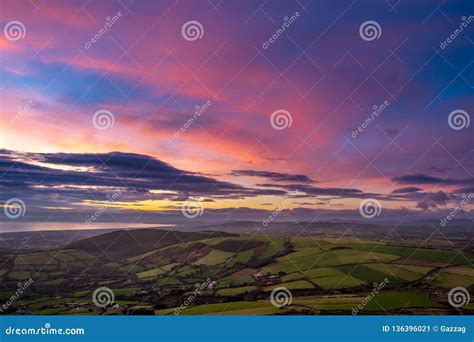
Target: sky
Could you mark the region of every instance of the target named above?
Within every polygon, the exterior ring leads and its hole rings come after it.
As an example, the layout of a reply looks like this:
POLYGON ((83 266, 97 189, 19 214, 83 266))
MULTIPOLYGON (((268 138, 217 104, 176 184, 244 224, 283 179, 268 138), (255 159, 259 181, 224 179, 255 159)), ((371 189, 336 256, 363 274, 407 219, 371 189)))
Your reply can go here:
POLYGON ((205 218, 222 220, 267 217, 269 212, 286 211, 295 221, 305 209, 305 219, 317 220, 321 213, 350 213, 360 218, 362 201, 371 201, 378 208, 377 217, 400 212, 435 216, 463 205, 459 218, 472 219, 473 207, 469 194, 474 191, 473 112, 474 63, 473 1, 306 1, 109 1, 7 1, 0 3, 0 114, 0 201, 6 214, 20 205, 21 215, 8 215, 2 224, 17 225, 24 221, 41 223, 45 227, 54 221, 77 222, 123 221, 140 223, 152 213, 157 221, 168 215, 184 220, 205 218))

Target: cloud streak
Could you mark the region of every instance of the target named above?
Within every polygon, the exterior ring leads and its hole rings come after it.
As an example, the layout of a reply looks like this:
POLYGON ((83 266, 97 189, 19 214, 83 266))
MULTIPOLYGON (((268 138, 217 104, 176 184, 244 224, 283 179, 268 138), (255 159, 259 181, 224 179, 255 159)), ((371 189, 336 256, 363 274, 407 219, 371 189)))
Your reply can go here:
POLYGON ((392 181, 399 184, 417 184, 444 185, 448 186, 449 185, 459 185, 474 184, 474 178, 457 179, 449 178, 444 178, 432 176, 424 174, 413 174, 409 175, 405 175, 397 177, 392 178, 392 181))
POLYGON ((298 182, 305 183, 314 182, 308 176, 299 174, 292 174, 276 172, 263 171, 251 170, 233 170, 230 175, 236 176, 240 176, 259 177, 266 178, 275 181, 298 182))

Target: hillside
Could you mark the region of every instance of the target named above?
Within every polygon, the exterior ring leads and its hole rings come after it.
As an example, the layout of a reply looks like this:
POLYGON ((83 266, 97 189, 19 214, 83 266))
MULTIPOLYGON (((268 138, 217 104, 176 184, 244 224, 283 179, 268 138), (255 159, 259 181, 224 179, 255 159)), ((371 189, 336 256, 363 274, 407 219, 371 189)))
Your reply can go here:
POLYGON ((473 254, 453 248, 446 241, 435 238, 428 244, 415 239, 409 243, 391 239, 384 241, 346 237, 330 237, 274 235, 237 235, 202 232, 189 233, 156 229, 122 230, 72 243, 71 248, 19 254, 7 260, 0 271, 0 280, 4 288, 0 294, 8 298, 18 287, 18 282, 26 282, 30 277, 35 280, 23 298, 9 307, 7 313, 58 314, 143 314, 174 315, 231 314, 235 315, 256 314, 340 314, 351 315, 357 309, 362 314, 473 314, 474 306, 468 303, 461 308, 452 307, 447 294, 454 287, 463 287, 469 292, 474 291, 473 254), (97 289, 105 291, 113 298, 105 307, 98 306, 94 300, 97 289), (282 307, 271 302, 275 288, 292 299, 282 307), (382 284, 376 299, 360 307, 377 284, 382 284))
POLYGON ((185 232, 169 230, 155 229, 134 229, 132 230, 119 230, 104 234, 80 240, 69 244, 66 248, 83 250, 95 255, 101 255, 115 260, 119 260, 146 252, 150 250, 162 248, 170 245, 217 237, 226 237, 237 236, 234 234, 219 232, 185 232))

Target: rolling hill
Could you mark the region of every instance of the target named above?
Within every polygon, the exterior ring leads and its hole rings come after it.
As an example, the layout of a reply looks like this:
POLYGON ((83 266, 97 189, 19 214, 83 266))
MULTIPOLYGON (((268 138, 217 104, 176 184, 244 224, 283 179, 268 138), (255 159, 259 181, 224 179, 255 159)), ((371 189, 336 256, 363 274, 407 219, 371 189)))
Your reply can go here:
POLYGON ((169 230, 153 229, 134 229, 130 230, 119 230, 97 236, 84 239, 72 243, 66 248, 83 250, 95 255, 106 255, 116 260, 124 259, 131 256, 136 255, 175 244, 219 237, 229 237, 237 235, 221 232, 185 232, 169 230))

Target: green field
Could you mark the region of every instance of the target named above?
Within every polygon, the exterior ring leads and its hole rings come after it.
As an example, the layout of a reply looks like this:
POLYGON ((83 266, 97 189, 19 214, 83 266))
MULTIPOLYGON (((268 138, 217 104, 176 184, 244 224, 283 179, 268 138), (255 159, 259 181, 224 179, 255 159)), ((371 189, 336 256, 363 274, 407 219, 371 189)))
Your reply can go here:
POLYGON ((469 275, 457 274, 443 270, 434 275, 430 285, 445 288, 452 288, 461 286, 462 287, 468 288, 474 284, 474 277, 469 275))
POLYGON ((24 271, 13 271, 8 274, 8 278, 14 280, 24 280, 28 279, 32 276, 32 272, 24 271))
POLYGON ((392 292, 385 291, 380 293, 371 301, 367 305, 364 309, 370 311, 390 310, 404 308, 433 308, 442 307, 442 305, 431 300, 426 293, 414 292, 404 292, 400 291, 392 292))
POLYGON ((164 269, 160 268, 155 268, 149 270, 137 273, 137 277, 140 278, 150 278, 158 276, 158 275, 165 274, 166 272, 164 269))
POLYGON ((227 252, 219 250, 212 250, 212 251, 202 258, 198 260, 193 264, 198 265, 202 265, 211 266, 220 264, 225 262, 230 256, 231 256, 235 254, 231 252, 227 252))
POLYGON ((255 286, 244 286, 242 287, 230 288, 226 288, 217 290, 215 294, 218 296, 232 296, 246 293, 247 292, 251 292, 256 290, 258 288, 255 286))
POLYGON ((300 280, 302 281, 296 281, 288 282, 270 286, 267 286, 262 289, 265 291, 271 291, 276 288, 279 287, 284 287, 291 290, 296 289, 311 289, 315 287, 308 281, 300 280))
POLYGON ((98 258, 88 251, 75 249, 19 254, 1 269, 0 276, 9 289, 0 293, 1 297, 9 298, 16 289, 17 284, 32 277, 35 282, 28 296, 13 304, 12 310, 25 310, 39 314, 125 314, 129 312, 152 309, 157 314, 174 314, 174 310, 192 294, 194 299, 180 314, 189 315, 223 314, 238 315, 305 314, 349 314, 369 296, 377 284, 385 283, 383 287, 359 312, 381 314, 407 312, 432 314, 445 313, 474 313, 472 304, 456 310, 450 307, 445 296, 451 288, 461 286, 474 291, 474 269, 469 263, 473 258, 471 254, 409 246, 378 244, 373 240, 321 237, 258 236, 215 237, 198 242, 194 241, 174 244, 131 255, 130 250, 124 258, 98 258), (112 290, 119 308, 100 310, 92 304, 92 292, 102 285, 112 290), (291 292, 293 301, 283 308, 272 306, 269 294, 279 287, 291 292), (200 295, 193 295, 196 288, 200 288, 200 295))

